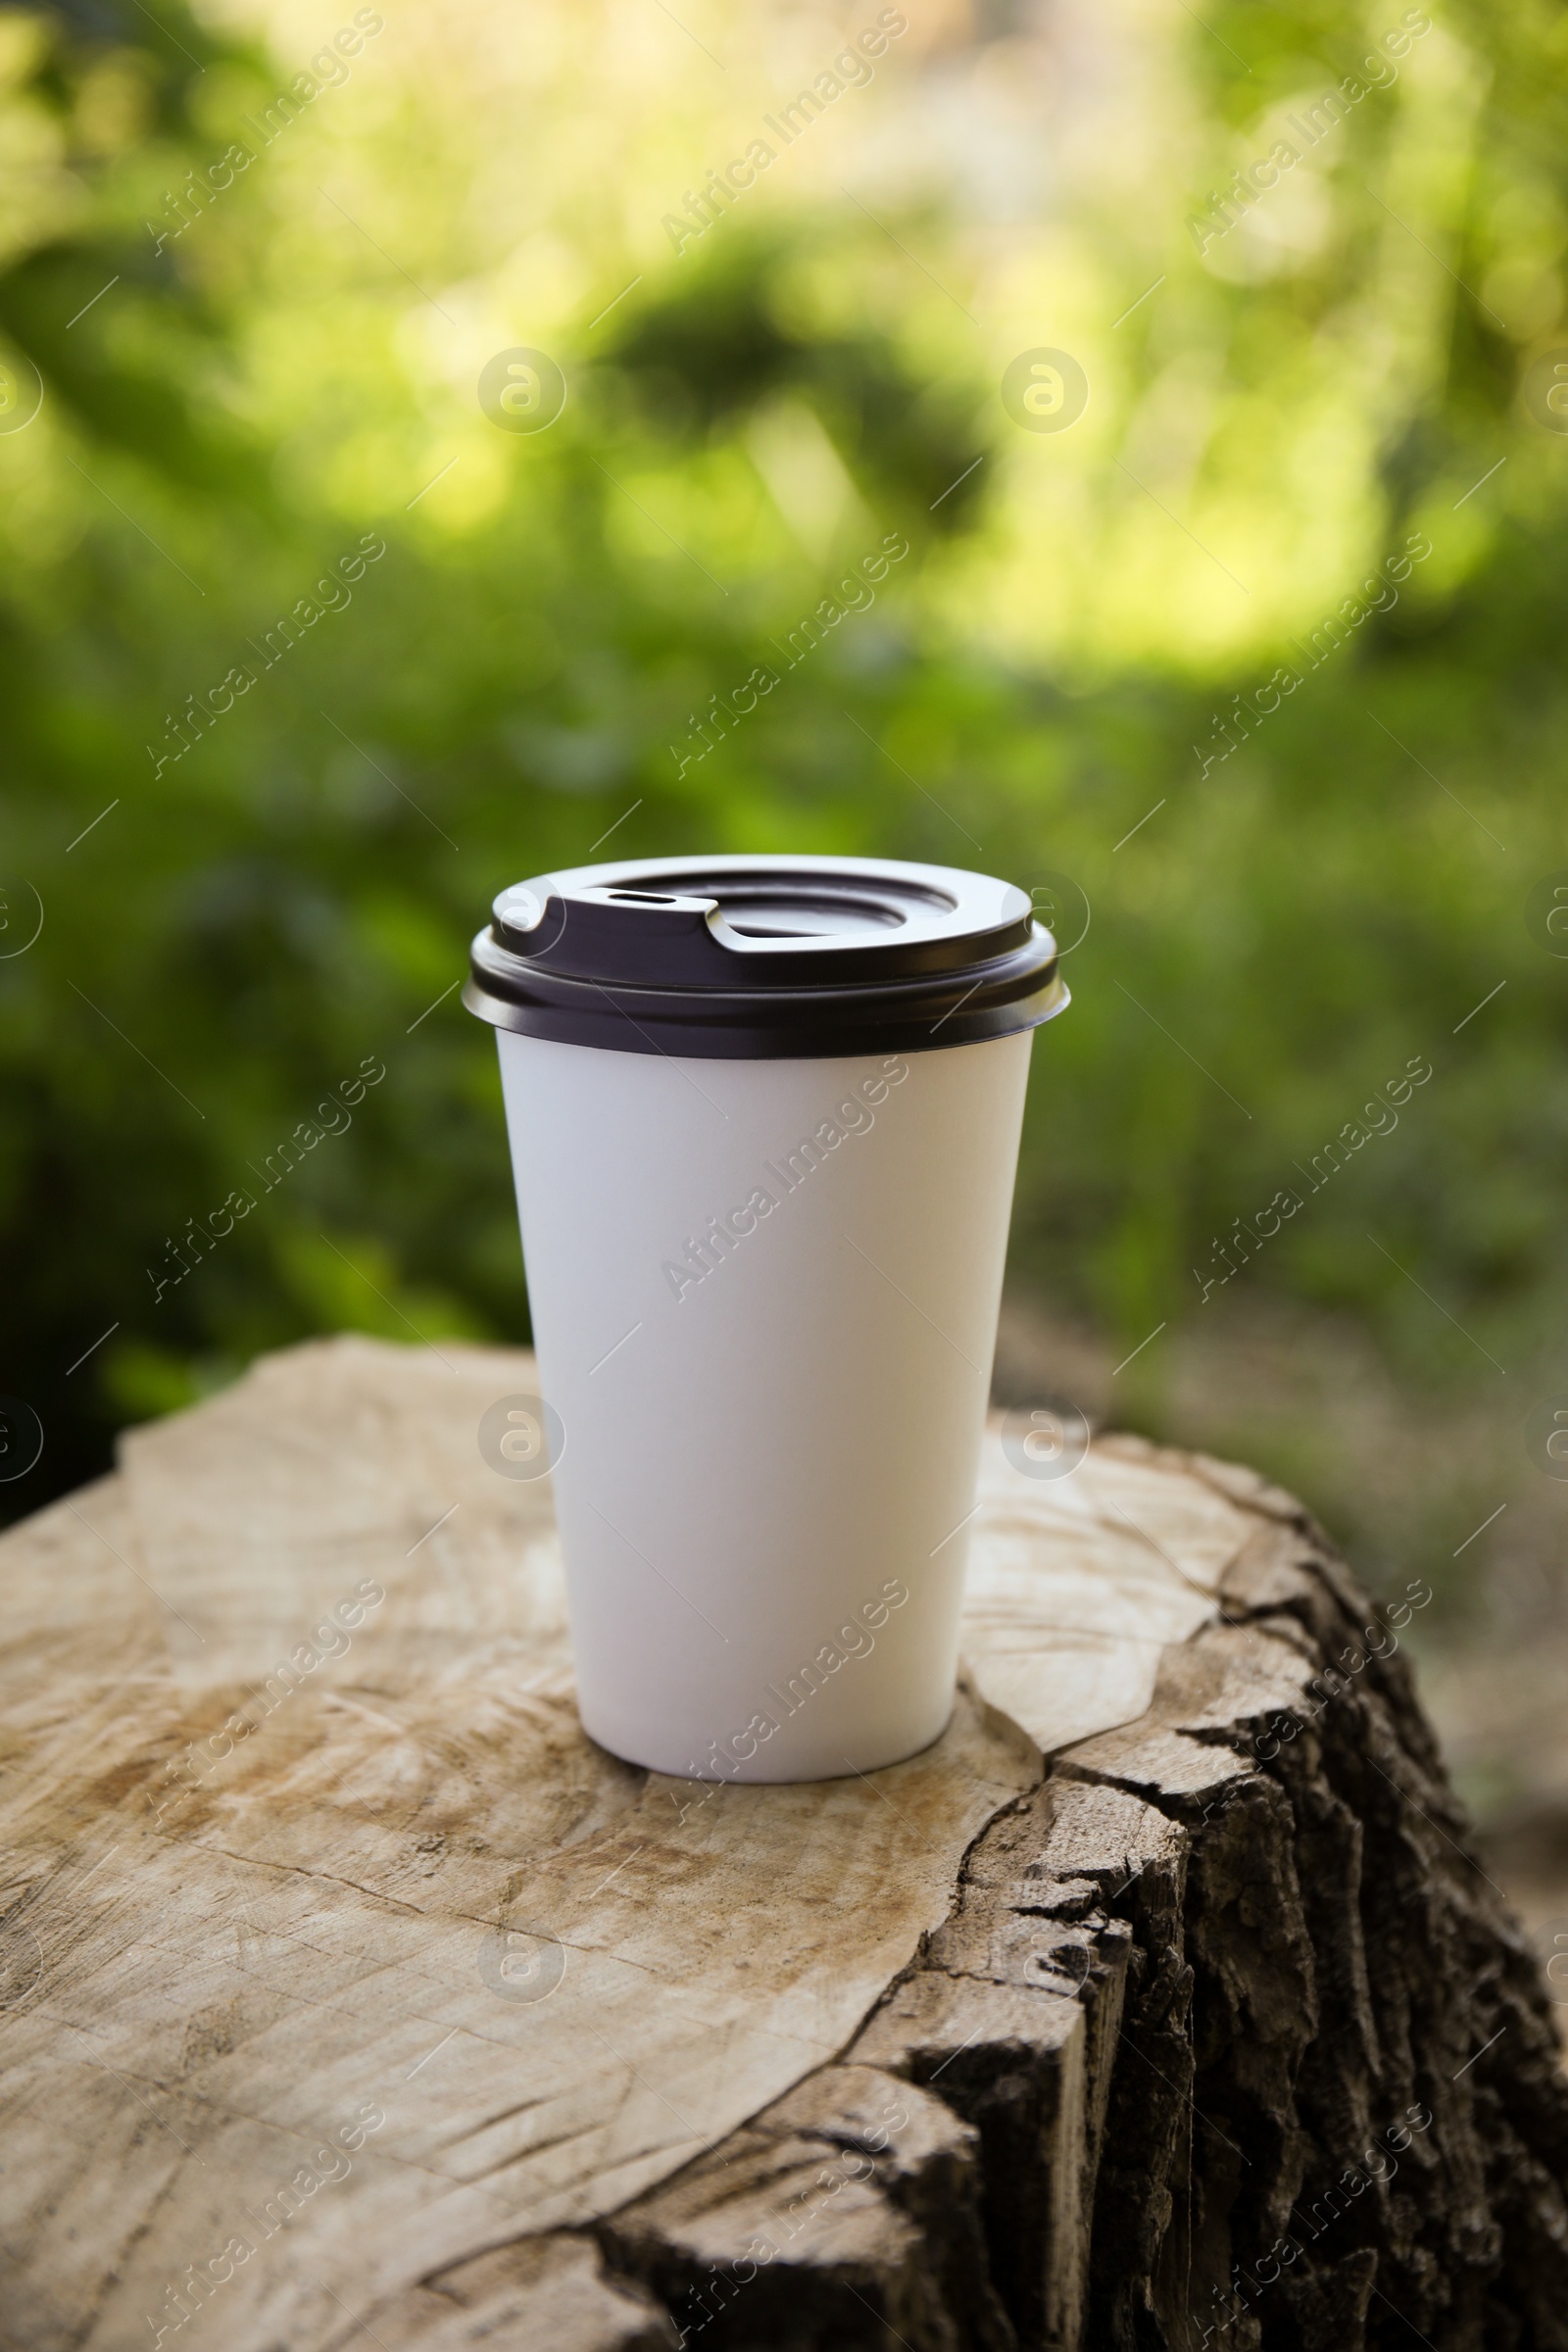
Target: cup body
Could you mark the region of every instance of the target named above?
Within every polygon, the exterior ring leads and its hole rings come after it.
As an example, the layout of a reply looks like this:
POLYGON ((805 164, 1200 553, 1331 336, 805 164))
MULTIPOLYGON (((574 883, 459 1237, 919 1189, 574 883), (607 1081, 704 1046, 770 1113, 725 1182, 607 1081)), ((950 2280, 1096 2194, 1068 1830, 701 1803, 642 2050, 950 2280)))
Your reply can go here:
POLYGON ((596 1740, 631 1762, 684 1777, 788 1782, 869 1771, 914 1753, 942 1734, 953 1705, 964 1560, 986 1410, 1032 1031, 938 1050, 839 1058, 694 1059, 567 1044, 499 1028, 498 1041, 542 1392, 564 1435, 553 1472, 582 1721, 596 1740))

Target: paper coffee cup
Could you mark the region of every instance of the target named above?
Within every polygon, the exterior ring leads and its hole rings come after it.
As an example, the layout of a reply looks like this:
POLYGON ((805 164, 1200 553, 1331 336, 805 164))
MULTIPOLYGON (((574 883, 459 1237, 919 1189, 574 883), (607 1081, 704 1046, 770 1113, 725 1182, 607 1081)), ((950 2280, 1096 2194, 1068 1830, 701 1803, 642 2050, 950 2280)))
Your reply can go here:
POLYGON ((467 1004, 496 1025, 548 1437, 538 1437, 554 1479, 582 1721, 595 1740, 631 1762, 685 1777, 779 1782, 865 1772, 914 1753, 940 1735, 952 1711, 963 1569, 988 1393, 1032 1030, 1067 1004, 1053 943, 1013 885, 950 869, 852 859, 726 858, 643 861, 562 872, 506 891, 474 948, 467 1004))

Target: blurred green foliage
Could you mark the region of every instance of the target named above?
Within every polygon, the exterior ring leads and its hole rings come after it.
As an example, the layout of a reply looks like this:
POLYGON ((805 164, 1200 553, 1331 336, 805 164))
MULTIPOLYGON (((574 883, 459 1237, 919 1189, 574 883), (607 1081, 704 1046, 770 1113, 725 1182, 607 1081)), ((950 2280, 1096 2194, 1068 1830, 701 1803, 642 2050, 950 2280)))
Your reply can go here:
MULTIPOLYGON (((803 179, 788 201, 750 199, 677 261, 657 224, 675 188, 748 135, 702 115, 624 145, 624 174, 650 190, 641 244, 606 192, 635 90, 594 79, 609 34, 586 17, 541 79, 531 125, 603 118, 598 157, 517 196, 465 111, 481 76, 446 18, 398 56, 395 28, 268 147, 245 128, 298 69, 178 11, 102 0, 63 12, 0 11, 0 344, 13 424, 42 377, 37 418, 0 434, 3 940, 39 939, 0 962, 5 1389, 43 1416, 45 1458, 0 1497, 26 1508, 103 1463, 115 1426, 199 1396, 263 1349, 323 1328, 521 1339, 527 1322, 491 1037, 457 1004, 466 940, 503 883, 593 855, 754 848, 883 853, 1076 881, 1093 916, 1068 964, 1075 1005, 1037 1045, 1012 1274, 1124 1343, 1217 1311, 1215 1243, 1292 1187, 1304 1204, 1236 1279, 1357 1317, 1414 1389, 1513 1375, 1521 1407, 1562 1368, 1567 969, 1526 925, 1530 886, 1568 862, 1562 785, 1568 447, 1519 386, 1560 338, 1567 164, 1561 16, 1541 6, 1453 11, 1314 156, 1203 255, 1183 222, 1267 143, 1263 121, 1365 53, 1371 21, 1330 0, 1176 13, 1159 36, 1181 72, 1141 98, 1146 136, 1012 208, 922 186, 872 209, 803 179), (705 758, 694 726, 891 530, 912 557, 705 758), (1072 434, 1022 433, 997 398, 1002 366, 1030 343, 1080 351, 1095 394, 1072 434), (567 372, 567 409, 539 436, 498 432, 472 389, 493 351, 542 340, 567 372), (1316 1193, 1298 1173, 1414 1055, 1432 1079, 1316 1193), (1412 532, 1433 553, 1314 665, 1298 648, 1412 532), (259 152, 172 237, 168 199, 237 137, 259 152), (270 1190, 258 1171, 305 1121, 321 1139, 270 1190), (367 1061, 386 1071, 338 1121, 319 1106, 367 1061), (191 1238, 237 1189, 258 1206, 217 1242, 191 1238), (1284 663, 1301 679, 1274 710, 1254 691, 1284 663), (236 664, 256 683, 215 711, 236 664), (259 653, 290 612, 299 642, 259 653)), ((1005 82, 1009 60, 963 31, 900 71, 1005 82)), ((1160 1348, 1128 1380, 1125 1411, 1161 1426, 1160 1348)))

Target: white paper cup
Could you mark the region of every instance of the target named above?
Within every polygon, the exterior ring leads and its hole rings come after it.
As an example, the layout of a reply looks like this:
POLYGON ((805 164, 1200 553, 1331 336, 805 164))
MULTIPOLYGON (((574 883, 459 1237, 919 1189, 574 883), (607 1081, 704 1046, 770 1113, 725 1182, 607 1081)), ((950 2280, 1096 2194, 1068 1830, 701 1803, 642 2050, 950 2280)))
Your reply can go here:
MULTIPOLYGON (((671 1774, 711 1780, 793 1781, 869 1771, 916 1752, 942 1734, 953 1704, 963 1570, 991 1370, 1033 1023, 968 1037, 941 1008, 913 1024, 924 1045, 837 1054, 628 1050, 497 1025, 539 1372, 551 1425, 520 1436, 551 1455, 582 1719, 591 1735, 622 1758, 671 1774)), ((1048 985, 1019 1000, 1037 1020, 1065 996, 1014 895, 1048 985)), ((613 979, 621 1036, 660 1017, 613 979)), ((526 886, 539 906, 571 902, 576 876, 526 886)), ((496 959, 488 949, 475 990, 494 990, 496 959)), ((941 983, 955 1001, 970 967, 941 983)))

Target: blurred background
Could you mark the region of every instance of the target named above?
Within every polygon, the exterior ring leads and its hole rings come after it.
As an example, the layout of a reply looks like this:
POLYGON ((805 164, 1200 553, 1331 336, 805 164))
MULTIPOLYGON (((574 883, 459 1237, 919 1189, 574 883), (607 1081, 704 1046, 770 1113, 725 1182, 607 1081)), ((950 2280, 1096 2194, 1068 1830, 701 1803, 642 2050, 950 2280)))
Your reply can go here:
POLYGON ((326 1329, 522 1341, 528 1325, 491 1035, 460 1008, 466 944, 501 885, 562 863, 705 849, 873 853, 976 866, 1023 882, 1060 929, 1075 1006, 1037 1043, 997 1391, 1251 1461, 1305 1495, 1378 1592, 1431 1585, 1408 1637, 1495 1866, 1538 1925, 1568 1909, 1568 1587, 1562 1559, 1568 1417, 1568 817, 1560 744, 1568 711, 1568 23, 1557 9, 1131 0, 916 0, 883 11, 703 0, 384 0, 74 5, 0 10, 0 1182, 7 1513, 24 1512, 108 1465, 117 1429, 220 1388, 258 1352, 326 1329), (899 546, 875 591, 843 583, 899 546))

